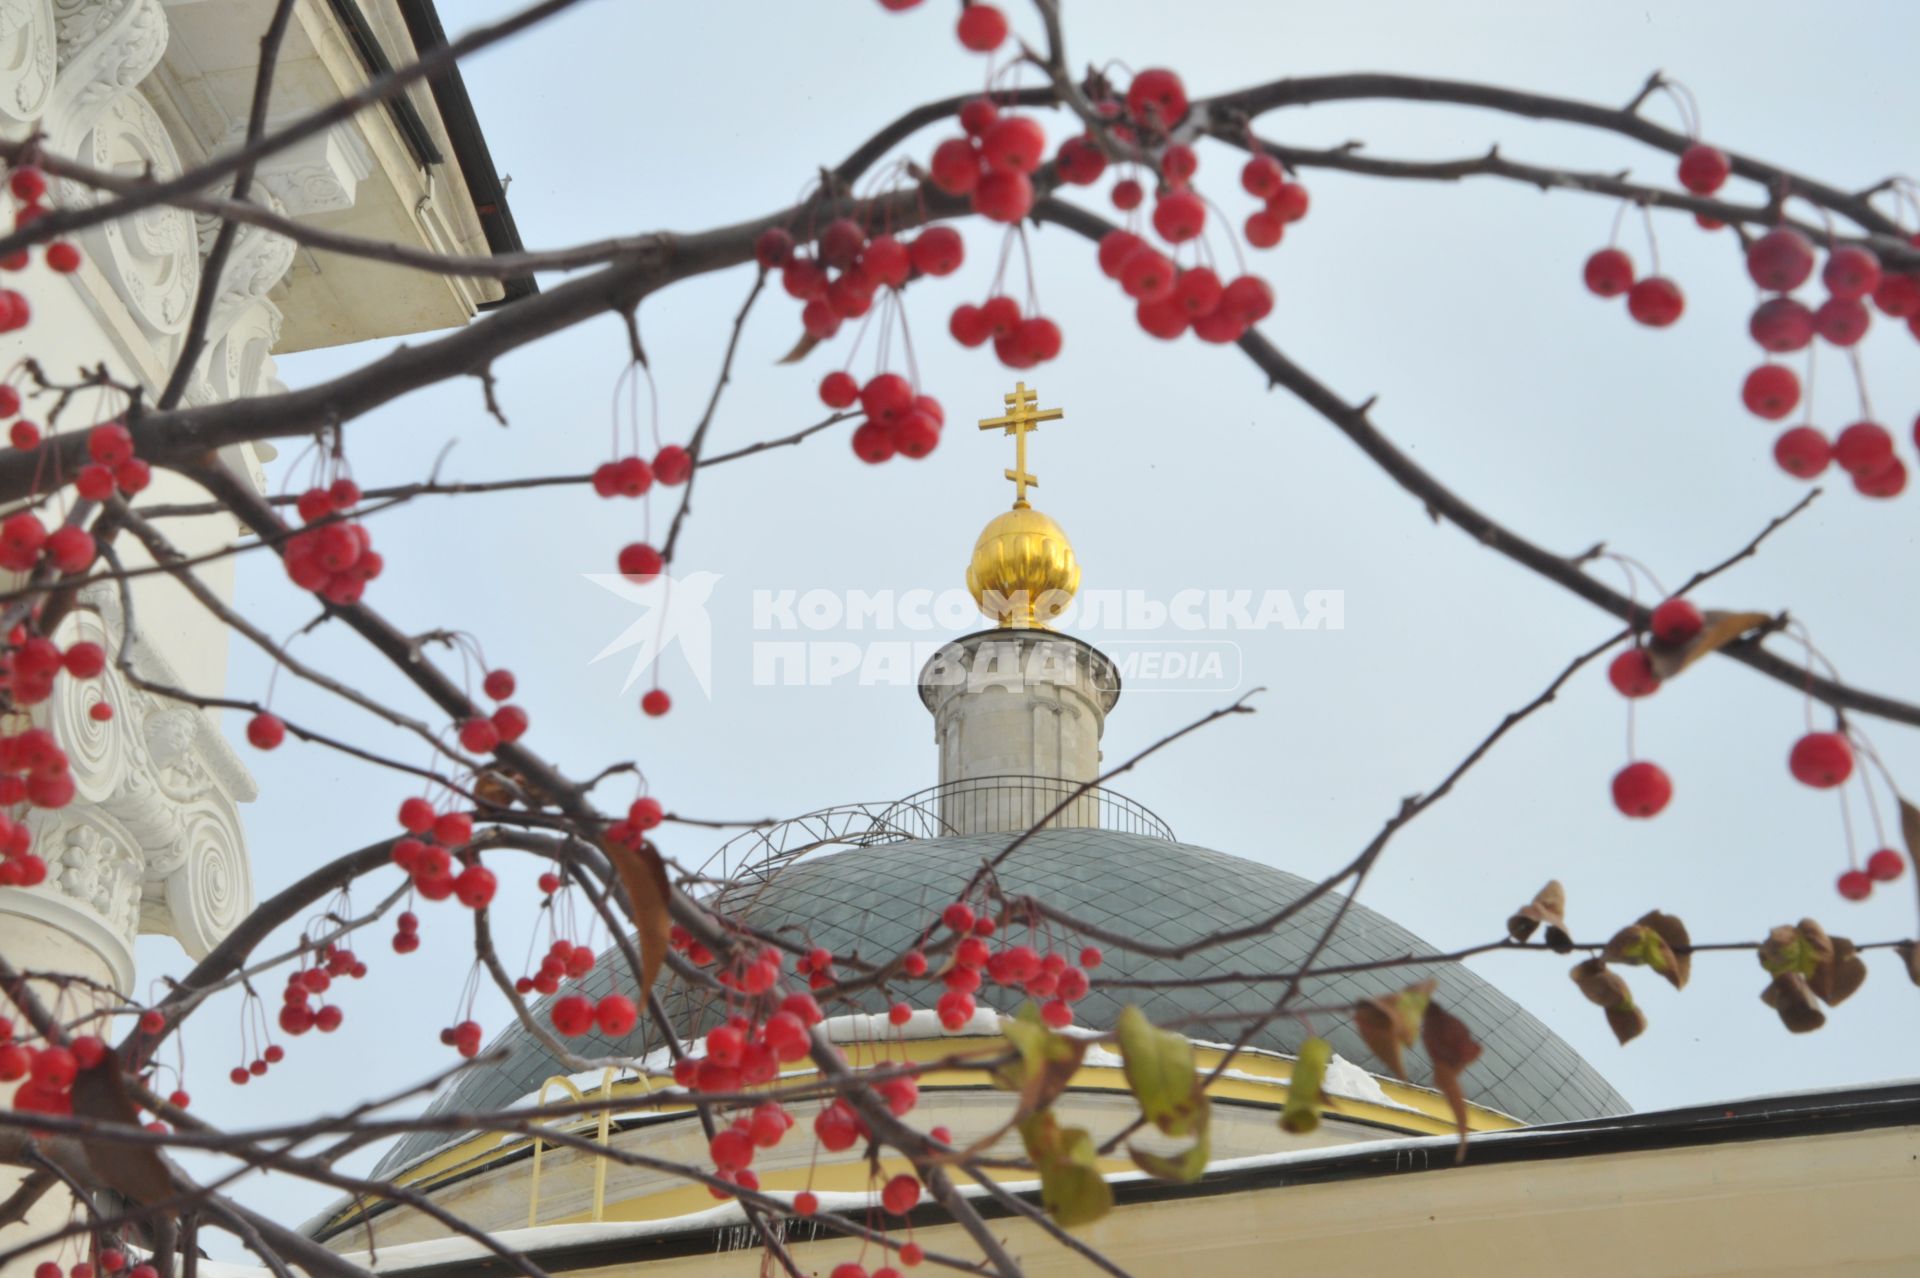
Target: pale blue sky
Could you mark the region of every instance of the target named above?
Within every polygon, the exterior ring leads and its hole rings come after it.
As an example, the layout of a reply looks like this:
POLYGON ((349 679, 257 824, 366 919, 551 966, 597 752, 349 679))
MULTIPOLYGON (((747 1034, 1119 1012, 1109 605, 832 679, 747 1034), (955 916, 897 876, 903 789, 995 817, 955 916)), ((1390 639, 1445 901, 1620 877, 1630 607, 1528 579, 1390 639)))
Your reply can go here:
MULTIPOLYGON (((1089 589, 1344 590, 1345 629, 1235 636, 1260 709, 1163 753, 1118 788, 1156 809, 1184 839, 1317 876, 1348 859, 1406 795, 1431 786, 1474 741, 1615 623, 1427 516, 1345 440, 1229 350, 1146 339, 1084 242, 1053 228, 1032 236, 1041 298, 1066 332, 1063 358, 1028 376, 1068 417, 1035 443, 1041 502, 1074 536, 1089 589)), ((1752 292, 1728 239, 1661 217, 1661 257, 1690 300, 1681 324, 1655 334, 1580 289, 1580 262, 1608 236, 1610 203, 1495 183, 1408 185, 1312 173, 1313 214, 1256 264, 1280 295, 1264 332, 1344 395, 1380 395, 1376 423, 1462 495, 1543 544, 1573 553, 1603 539, 1674 582, 1735 549, 1803 492, 1767 455, 1775 431, 1740 410, 1752 292)), ((1004 506, 1003 442, 973 432, 1015 375, 944 336, 950 307, 983 296, 999 240, 968 224, 968 266, 907 295, 925 388, 948 405, 949 434, 930 460, 862 467, 840 433, 706 474, 684 541, 680 570, 718 573, 713 703, 671 662, 674 716, 646 721, 620 692, 624 661, 588 662, 636 614, 588 581, 636 531, 639 507, 570 492, 422 504, 375 521, 389 570, 369 596, 407 630, 463 626, 519 675, 535 745, 578 774, 637 757, 670 808, 719 816, 787 815, 841 801, 895 798, 934 780, 930 723, 911 689, 754 689, 747 630, 752 589, 952 588, 980 524, 1004 506)), ((1679 797, 1658 821, 1628 824, 1609 805, 1606 781, 1623 760, 1624 708, 1596 666, 1392 845, 1364 899, 1443 947, 1489 939, 1547 877, 1565 881, 1576 932, 1599 937, 1655 905, 1683 916, 1702 940, 1746 939, 1808 913, 1861 940, 1914 933, 1912 880, 1849 906, 1830 887, 1844 861, 1836 802, 1790 782, 1783 761, 1804 713, 1791 691, 1718 660, 1690 672, 1643 707, 1639 746, 1674 775, 1679 797)), ((528 246, 740 220, 781 207, 875 127, 918 100, 978 86, 982 63, 953 44, 950 3, 892 16, 872 3, 647 6, 601 0, 467 67, 467 79, 528 246)), ((1430 72, 1619 102, 1662 67, 1699 95, 1709 137, 1848 187, 1913 169, 1920 11, 1905 3, 1841 4, 1816 21, 1789 3, 1069 3, 1073 59, 1178 67, 1196 96, 1284 75, 1367 69, 1430 72)), ((1817 1035, 1790 1037, 1757 998, 1764 976, 1749 957, 1702 959, 1684 995, 1635 977, 1652 1029, 1623 1051, 1553 959, 1502 957, 1479 968, 1574 1043, 1640 1108, 1909 1075, 1920 1036, 1915 991, 1881 955, 1864 990, 1817 1035)), ((539 343, 496 368, 510 431, 491 422, 471 382, 415 395, 351 427, 348 446, 363 485, 417 479, 450 442, 447 475, 473 479, 582 470, 603 459, 624 334, 611 320, 539 343)), ((1869 504, 1842 481, 1754 561, 1716 581, 1704 603, 1794 611, 1851 680, 1917 699, 1911 581, 1919 496, 1869 504)), ((226 1088, 215 1008, 193 1040, 200 1110, 228 1125, 353 1101, 446 1064, 434 1032, 451 1018, 468 959, 453 907, 429 908, 421 955, 371 954, 378 979, 346 992, 347 1032, 299 1042, 284 1069, 244 1090, 226 1088)), ((389 833, 403 783, 315 749, 243 749, 267 797, 247 815, 258 892, 269 893, 320 860, 389 833)), ((1515 158, 1670 179, 1671 160, 1614 139, 1452 108, 1391 105, 1296 109, 1265 121, 1271 137, 1308 145, 1362 138, 1383 154, 1450 158, 1500 143, 1515 158)), ((728 322, 751 278, 739 270, 649 299, 642 313, 667 438, 683 440, 709 393, 728 322)), ((839 355, 776 368, 798 330, 796 307, 770 296, 753 318, 713 432, 716 449, 783 434, 817 418, 814 384, 839 355)), ((1915 344, 1885 324, 1864 345, 1875 405, 1905 441, 1920 397, 1915 344)), ((1108 759, 1122 758, 1227 698, 1213 693, 1125 697, 1108 725, 1108 759)), ((311 615, 273 563, 244 559, 240 602, 279 634, 311 615)), ((284 679, 276 695, 289 714, 372 742, 394 739, 284 679)), ((304 651, 378 691, 397 686, 348 636, 319 636, 304 651)), ((1888 763, 1920 793, 1920 737, 1866 721, 1888 763)), ((286 381, 306 385, 374 356, 367 347, 283 359, 286 381)), ((242 1192, 286 1217, 304 1217, 329 1195, 279 1181, 242 1192)), ((1244 213, 1233 154, 1203 149, 1200 185, 1244 213)), ((1833 428, 1854 418, 1853 393, 1827 359, 1814 419, 1833 428)), ((267 668, 248 647, 234 648, 234 693, 262 692, 267 668)), ((697 861, 717 838, 669 829, 667 851, 697 861)), ((445 0, 450 31, 508 6, 445 0)), ((499 1000, 482 995, 489 1033, 505 1020, 499 1000)))

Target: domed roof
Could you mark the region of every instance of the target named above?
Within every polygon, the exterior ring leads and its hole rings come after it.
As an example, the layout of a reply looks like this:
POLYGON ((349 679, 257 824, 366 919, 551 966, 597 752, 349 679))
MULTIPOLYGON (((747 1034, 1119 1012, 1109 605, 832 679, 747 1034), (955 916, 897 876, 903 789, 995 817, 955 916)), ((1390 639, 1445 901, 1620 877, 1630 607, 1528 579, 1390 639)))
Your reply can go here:
MULTIPOLYGON (((996 872, 1005 893, 1031 895, 1100 927, 1170 947, 1260 920, 1303 896, 1313 885, 1297 875, 1207 849, 1138 834, 1092 829, 1049 829, 1034 834, 996 872)), ((726 908, 750 924, 846 955, 891 956, 911 946, 932 914, 954 899, 972 872, 1012 837, 1002 833, 897 841, 791 862, 764 880, 730 888, 726 908)), ((1440 981, 1435 999, 1467 1023, 1485 1051, 1465 1077, 1469 1099, 1536 1125, 1620 1114, 1630 1108, 1599 1073, 1542 1023, 1471 970, 1450 964, 1339 974, 1306 982, 1302 998, 1308 1005, 1343 1004, 1395 991, 1429 975, 1440 981)), ((1138 1003, 1154 1023, 1188 1022, 1186 1032, 1200 1039, 1231 1040, 1244 1023, 1190 1024, 1195 1017, 1268 1008, 1282 987, 1230 979, 1230 973, 1283 973, 1299 967, 1343 900, 1330 893, 1268 933, 1178 960, 1149 959, 1108 946, 1095 978, 1205 978, 1205 983, 1173 988, 1094 990, 1075 1006, 1079 1025, 1109 1028, 1126 1002, 1138 1003)), ((503 1107, 538 1089, 546 1078, 566 1071, 517 1024, 495 1041, 512 1049, 504 1065, 469 1071, 435 1101, 432 1112, 503 1107)), ((1434 947, 1378 913, 1356 903, 1317 961, 1322 967, 1358 964, 1435 951, 1434 947)), ((703 1034, 724 1010, 706 994, 670 980, 662 988, 665 1008, 683 1037, 703 1034)), ((1342 1055, 1369 1068, 1380 1068, 1346 1017, 1315 1016, 1312 1027, 1342 1055)), ((626 1040, 581 1039, 580 1055, 637 1055, 665 1044, 645 1018, 626 1040)), ((631 976, 616 956, 567 989, 590 997, 631 989, 631 976)), ((930 1006, 941 990, 937 982, 903 983, 891 994, 871 990, 858 998, 863 1010, 879 1012, 900 996, 916 1006, 930 1006)), ((1277 1019, 1251 1041, 1255 1047, 1292 1055, 1309 1033, 1295 1018, 1277 1019)), ((382 1159, 380 1174, 408 1164, 445 1138, 417 1132, 382 1159)), ((981 1004, 1014 1011, 1015 995, 984 987, 981 1004)), ((1428 1061, 1417 1047, 1407 1061, 1414 1082, 1430 1081, 1428 1061)), ((1077 952, 1079 938, 1056 935, 1051 945, 1077 952)))

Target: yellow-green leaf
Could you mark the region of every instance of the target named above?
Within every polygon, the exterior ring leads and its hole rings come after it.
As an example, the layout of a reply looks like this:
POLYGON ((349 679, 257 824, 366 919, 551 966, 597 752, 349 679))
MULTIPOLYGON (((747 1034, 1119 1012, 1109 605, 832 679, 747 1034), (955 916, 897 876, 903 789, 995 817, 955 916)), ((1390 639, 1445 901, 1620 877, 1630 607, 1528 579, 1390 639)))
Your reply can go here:
POLYGON ((1192 1044, 1180 1034, 1154 1027, 1136 1006, 1124 1007, 1115 1027, 1123 1058, 1124 1074, 1144 1116, 1166 1135, 1190 1136, 1204 1120, 1204 1097, 1194 1063, 1192 1044))
POLYGON ((1137 1144, 1129 1144, 1128 1152, 1140 1168, 1157 1178, 1178 1183, 1186 1183, 1196 1179, 1203 1173, 1210 1156, 1210 1132, 1203 1118, 1196 1141, 1180 1154, 1162 1155, 1143 1149, 1137 1144))
POLYGON ((1020 1123, 1019 1130, 1029 1156, 1041 1175, 1043 1208, 1064 1228, 1089 1223, 1105 1215, 1112 1205, 1112 1192, 1097 1168, 1097 1152, 1089 1134, 1083 1128, 1060 1128, 1050 1110, 1032 1115, 1020 1123))
POLYGON ((1014 1018, 1002 1020, 1002 1032, 1019 1053, 1019 1059, 993 1071, 992 1078, 997 1087, 1022 1093, 1016 1116, 1022 1117, 1046 1108, 1064 1091, 1081 1064, 1087 1044, 1082 1040, 1054 1033, 1041 1023, 1034 1005, 1027 1003, 1014 1018))
POLYGON ((1685 982, 1679 971, 1679 961, 1664 937, 1652 927, 1641 922, 1622 929, 1609 941, 1603 956, 1609 961, 1648 966, 1678 988, 1685 982))
POLYGON ((1322 1038, 1312 1037, 1301 1044, 1289 1079, 1287 1097, 1279 1122, 1283 1129, 1294 1134, 1308 1134, 1318 1129, 1323 1105, 1322 1089, 1326 1070, 1332 1055, 1331 1045, 1322 1038))

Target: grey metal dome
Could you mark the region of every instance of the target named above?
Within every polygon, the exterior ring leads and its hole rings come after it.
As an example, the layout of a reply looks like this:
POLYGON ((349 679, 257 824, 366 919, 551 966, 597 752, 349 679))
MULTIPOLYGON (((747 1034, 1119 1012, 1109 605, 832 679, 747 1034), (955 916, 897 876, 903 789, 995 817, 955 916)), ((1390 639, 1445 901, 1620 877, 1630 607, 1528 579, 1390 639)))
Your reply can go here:
MULTIPOLYGON (((1092 829, 1049 829, 1034 834, 997 872, 1004 892, 1031 895, 1091 923, 1167 946, 1268 917, 1312 888, 1310 881, 1270 866, 1147 835, 1092 829)), ((890 956, 911 945, 932 915, 952 900, 982 860, 1006 846, 1009 834, 902 840, 789 862, 765 880, 732 888, 727 909, 754 925, 846 955, 890 956)), ((1395 991, 1430 974, 1440 980, 1436 999, 1467 1023, 1486 1050, 1466 1076, 1469 1098, 1535 1125, 1621 1114, 1630 1108, 1598 1072, 1536 1018, 1463 965, 1339 974, 1305 983, 1305 1004, 1341 1004, 1395 991)), ((1312 903, 1273 932, 1176 961, 1143 958, 1109 947, 1096 977, 1189 978, 1294 970, 1332 919, 1342 898, 1330 895, 1312 903)), ((1076 1005, 1077 1023, 1104 1029, 1127 1002, 1137 1002, 1155 1023, 1269 1007, 1283 986, 1214 979, 1199 985, 1160 990, 1094 990, 1076 1005)), ((503 1108, 563 1069, 516 1024, 496 1041, 513 1049, 505 1065, 464 1074, 431 1110, 503 1108)), ((1435 948, 1365 905, 1354 905, 1316 963, 1323 967, 1431 953, 1435 948)), ((665 1007, 682 1036, 701 1035, 724 1011, 705 994, 672 981, 662 989, 665 1007)), ((1322 1017, 1313 1026, 1340 1054, 1368 1068, 1379 1068, 1346 1018, 1322 1017)), ((645 1018, 626 1041, 582 1040, 581 1055, 637 1054, 665 1044, 645 1018)), ((631 994, 631 977, 616 956, 567 990, 597 998, 618 988, 631 994)), ((882 1011, 897 997, 928 1007, 941 991, 936 982, 908 983, 889 995, 875 991, 860 1000, 865 1011, 882 1011)), ((1308 1032, 1290 1016, 1265 1027, 1252 1045, 1291 1055, 1308 1032)), ((445 1138, 420 1132, 399 1143, 381 1162, 380 1173, 408 1164, 445 1138)), ((1192 1037, 1231 1040, 1244 1022, 1187 1026, 1192 1037)), ((980 1001, 1011 1012, 1015 999, 985 986, 980 1001)), ((1425 1055, 1416 1049, 1407 1064, 1415 1082, 1430 1078, 1425 1055)), ((1075 952, 1080 939, 1054 935, 1049 943, 1075 952)))

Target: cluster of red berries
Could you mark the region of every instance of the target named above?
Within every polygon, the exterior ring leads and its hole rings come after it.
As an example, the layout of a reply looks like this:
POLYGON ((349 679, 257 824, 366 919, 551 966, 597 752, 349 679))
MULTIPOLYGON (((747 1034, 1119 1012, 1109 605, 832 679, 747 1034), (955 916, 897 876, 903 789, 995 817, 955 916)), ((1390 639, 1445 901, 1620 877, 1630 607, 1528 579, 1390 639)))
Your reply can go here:
MULTIPOLYGON (((1758 239, 1747 250, 1747 268, 1755 283, 1771 294, 1760 303, 1749 320, 1750 336, 1770 354, 1786 354, 1807 348, 1816 336, 1841 349, 1858 344, 1870 326, 1869 296, 1886 315, 1912 314, 1920 322, 1920 277, 1886 274, 1874 252, 1861 246, 1840 246, 1830 252, 1820 274, 1828 296, 1813 308, 1790 294, 1814 275, 1816 248, 1804 235, 1791 227, 1777 227, 1758 239)), ((1869 497, 1893 497, 1905 489, 1907 468, 1895 453, 1892 433, 1878 422, 1860 421, 1847 426, 1832 440, 1809 423, 1788 428, 1775 442, 1774 455, 1780 467, 1798 478, 1811 479, 1835 462, 1849 474, 1856 490, 1869 497)), ((1748 374, 1741 391, 1746 408, 1763 418, 1776 421, 1791 414, 1801 401, 1801 383, 1790 369, 1769 361, 1748 374)))
MULTIPOLYGON (((9 191, 19 203, 15 213, 14 228, 19 231, 51 211, 44 202, 48 189, 45 176, 37 167, 23 166, 12 171, 8 179, 9 191)), ((10 290, 0 290, 0 331, 9 331, 23 327, 29 322, 30 314, 24 297, 10 290)), ((81 264, 81 251, 69 241, 59 240, 49 244, 45 251, 45 262, 49 269, 64 274, 75 272, 81 264)), ((18 271, 26 268, 30 260, 29 251, 23 248, 0 260, 0 270, 18 271)))
POLYGON ((515 983, 516 991, 523 996, 532 993, 551 995, 557 992, 563 980, 583 978, 594 969, 597 957, 590 946, 574 943, 563 938, 557 938, 551 943, 549 951, 542 959, 535 975, 519 977, 515 983))
POLYGON ((964 260, 964 242, 957 231, 947 226, 930 226, 908 242, 886 233, 870 237, 866 228, 850 217, 831 219, 816 238, 811 254, 798 249, 792 233, 781 227, 766 228, 756 239, 754 256, 763 269, 780 270, 783 289, 802 304, 802 325, 807 335, 821 341, 833 336, 845 320, 862 317, 871 309, 881 288, 903 289, 914 275, 945 276, 958 269, 964 260))
POLYGON ((17 822, 0 812, 0 887, 33 887, 45 881, 49 870, 43 859, 31 851, 31 831, 24 822, 17 822))
MULTIPOLYGON (((1649 646, 1633 646, 1618 654, 1608 668, 1608 678, 1617 691, 1632 701, 1657 693, 1662 682, 1653 665, 1653 653, 1660 650, 1677 651, 1695 639, 1704 627, 1704 618, 1696 606, 1684 598, 1670 598, 1654 608, 1648 623, 1649 646)), ((1622 814, 1635 818, 1650 818, 1662 811, 1672 799, 1673 785, 1666 771, 1650 761, 1635 760, 1619 771, 1612 780, 1613 801, 1622 814)))
POLYGON ((160 1278, 156 1266, 147 1262, 140 1262, 129 1266, 127 1254, 116 1248, 107 1248, 98 1252, 98 1270, 92 1262, 79 1261, 64 1269, 55 1261, 40 1262, 34 1269, 32 1278, 99 1278, 99 1275, 124 1274, 124 1278, 160 1278))
POLYGON ((605 836, 608 842, 632 849, 638 849, 643 845, 645 833, 659 825, 664 820, 664 807, 658 800, 650 796, 643 796, 633 801, 625 818, 609 825, 605 836))
POLYGON ((979 305, 963 304, 952 311, 948 331, 962 345, 969 348, 979 347, 991 339, 997 356, 1006 367, 1020 370, 1030 369, 1059 356, 1063 341, 1061 330, 1053 320, 1039 316, 1023 316, 1019 304, 1011 297, 996 294, 979 305))
POLYGON ((811 994, 797 992, 784 996, 773 1011, 758 1021, 737 1013, 709 1032, 698 1055, 690 1053, 674 1063, 673 1076, 678 1085, 706 1093, 728 1093, 774 1080, 781 1064, 805 1059, 810 1049, 809 1029, 825 1018, 811 994))
POLYGON ((1215 343, 1232 343, 1273 310, 1274 298, 1271 287, 1259 277, 1244 274, 1223 285, 1216 272, 1203 265, 1182 270, 1169 258, 1130 230, 1116 229, 1101 238, 1097 256, 1103 274, 1117 281, 1136 304, 1136 318, 1144 331, 1163 340, 1175 340, 1190 329, 1203 340, 1215 343))
MULTIPOLYGON (((990 99, 980 97, 965 104, 959 114, 963 135, 940 141, 929 159, 928 173, 935 186, 949 194, 967 197, 972 211, 988 219, 1008 224, 1018 223, 1032 208, 1035 192, 1031 176, 1045 160, 1048 146, 1045 130, 1035 117, 1004 113, 990 99)), ((1104 167, 1104 156, 1084 138, 1081 145, 1104 167)), ((1081 159, 1075 172, 1084 172, 1093 160, 1081 159)))
POLYGON ((656 481, 665 486, 677 486, 686 482, 693 468, 691 455, 681 445, 669 444, 658 450, 651 464, 636 454, 602 463, 594 471, 591 482, 597 496, 610 499, 617 497, 638 498, 645 495, 656 481))
POLYGON ((1685 298, 1677 283, 1665 276, 1652 275, 1636 279, 1633 260, 1621 249, 1611 246, 1592 253, 1585 263, 1583 277, 1588 290, 1604 299, 1625 295, 1629 314, 1634 320, 1649 327, 1664 328, 1676 322, 1684 312, 1685 298))
POLYGON ((441 1045, 452 1047, 464 1058, 471 1059, 477 1055, 482 1045, 484 1031, 479 1023, 469 1018, 440 1030, 441 1045))
MULTIPOLYGON (((28 633, 24 626, 16 626, 5 647, 0 649, 0 684, 16 706, 41 704, 51 697, 56 676, 63 672, 76 679, 98 678, 105 669, 106 655, 101 646, 90 641, 79 641, 63 650, 49 638, 28 633)), ((112 710, 108 707, 105 716, 94 716, 110 718, 112 710)))
POLYGON ((614 993, 595 1001, 580 995, 569 995, 556 999, 549 1011, 550 1019, 557 1032, 568 1037, 580 1036, 597 1027, 607 1038, 619 1039, 632 1032, 638 1021, 638 1009, 633 1000, 626 995, 614 993))
POLYGON ((316 1008, 311 1005, 312 998, 327 993, 335 979, 364 979, 369 969, 349 950, 329 943, 322 947, 317 965, 299 967, 289 974, 277 1023, 284 1032, 296 1037, 314 1029, 330 1034, 341 1025, 344 1013, 337 1005, 325 1003, 316 1008))
POLYGON ((61 1115, 72 1114, 71 1089, 80 1070, 95 1068, 109 1057, 106 1043, 97 1035, 74 1036, 66 1046, 50 1043, 37 1046, 15 1041, 12 1021, 0 1016, 0 1083, 21 1082, 12 1099, 12 1108, 21 1112, 61 1115))
MULTIPOLYGON (((1103 958, 1099 949, 1090 946, 1080 952, 1078 967, 1058 952, 1042 953, 1024 943, 991 950, 987 940, 997 930, 993 918, 979 914, 962 901, 947 905, 941 916, 943 924, 959 937, 953 951, 953 961, 940 977, 945 988, 934 1009, 943 1027, 952 1032, 964 1028, 978 1011, 974 995, 985 981, 1004 988, 1017 988, 1040 1003, 1040 1018, 1052 1028, 1063 1028, 1073 1022, 1072 1004, 1089 993, 1090 983, 1087 972, 1099 965, 1103 958)), ((927 972, 926 956, 913 950, 901 962, 906 975, 917 978, 927 972)), ((906 1003, 896 1003, 888 1013, 893 1025, 905 1025, 913 1011, 906 1003)))
POLYGON ((106 501, 117 492, 130 496, 142 491, 151 484, 151 470, 148 464, 134 455, 134 444, 130 433, 122 422, 112 421, 91 428, 86 442, 91 461, 74 477, 75 489, 79 496, 92 501, 106 501))
POLYGON ((853 433, 852 444, 855 454, 870 465, 885 462, 897 454, 913 459, 924 458, 938 446, 944 422, 944 410, 936 398, 916 393, 906 376, 883 371, 861 385, 846 371, 835 371, 822 380, 819 393, 823 402, 834 409, 846 409, 858 403, 866 418, 853 433))
MULTIPOLYGON (((8 438, 12 446, 24 450, 37 447, 43 438, 40 426, 32 421, 20 417, 9 427, 8 438)), ((18 417, 23 407, 22 399, 17 389, 10 384, 0 384, 0 419, 10 419, 18 417)))
MULTIPOLYGON (((757 1150, 777 1146, 796 1122, 779 1102, 769 1100, 754 1107, 750 1112, 736 1116, 727 1128, 716 1131, 709 1143, 709 1153, 716 1170, 716 1178, 744 1189, 757 1190, 760 1182, 750 1166, 757 1150)), ((715 1198, 724 1199, 732 1196, 716 1185, 709 1190, 715 1198)))
POLYGON ((244 1086, 254 1077, 264 1076, 272 1066, 281 1062, 285 1057, 285 1050, 279 1044, 268 1044, 261 1054, 248 1063, 234 1066, 229 1072, 229 1081, 236 1086, 244 1086))
MULTIPOLYGON (((514 704, 502 704, 489 716, 475 716, 462 722, 459 729, 459 738, 463 748, 474 754, 489 754, 503 744, 510 744, 518 740, 529 728, 529 717, 524 709, 514 704)), ((502 668, 487 672, 482 682, 483 691, 493 700, 504 702, 513 695, 517 685, 512 673, 502 668)))
MULTIPOLYGON (((1789 752, 1788 767, 1795 779, 1812 788, 1831 789, 1844 785, 1854 772, 1854 751, 1846 736, 1840 732, 1810 732, 1798 739, 1789 752)), ((1864 900, 1871 894, 1874 883, 1897 880, 1904 873, 1906 857, 1896 848, 1884 847, 1870 853, 1863 869, 1857 866, 1842 873, 1837 880, 1837 890, 1843 898, 1855 901, 1864 900)))
POLYGON ((416 891, 430 902, 454 896, 467 908, 478 910, 490 903, 497 888, 497 877, 470 852, 462 855, 457 873, 455 857, 472 841, 472 814, 464 812, 437 813, 428 799, 413 797, 402 802, 398 820, 409 835, 396 840, 390 853, 393 863, 409 874, 416 891))
POLYGON ((1242 167, 1241 186, 1249 194, 1263 201, 1263 207, 1247 217, 1243 234, 1250 245, 1262 249, 1271 248, 1280 244, 1286 226, 1303 219, 1307 214, 1310 203, 1309 191, 1302 185, 1289 179, 1280 163, 1269 155, 1255 155, 1242 167))
MULTIPOLYGON (((0 807, 9 807, 24 801, 41 808, 59 808, 71 801, 75 792, 68 757, 48 730, 31 726, 16 734, 0 737, 0 807)), ((10 852, 21 836, 9 833, 7 845, 10 852)))
POLYGON ((288 539, 282 561, 290 579, 302 589, 316 592, 329 602, 343 605, 355 603, 363 596, 367 583, 378 576, 385 565, 382 556, 372 548, 371 536, 363 523, 344 518, 361 500, 360 488, 350 479, 341 477, 325 487, 314 487, 301 494, 296 508, 308 526, 288 539))
POLYGON ((420 943, 418 915, 411 911, 403 911, 396 917, 396 930, 391 942, 392 949, 399 954, 408 954, 418 950, 420 943))

